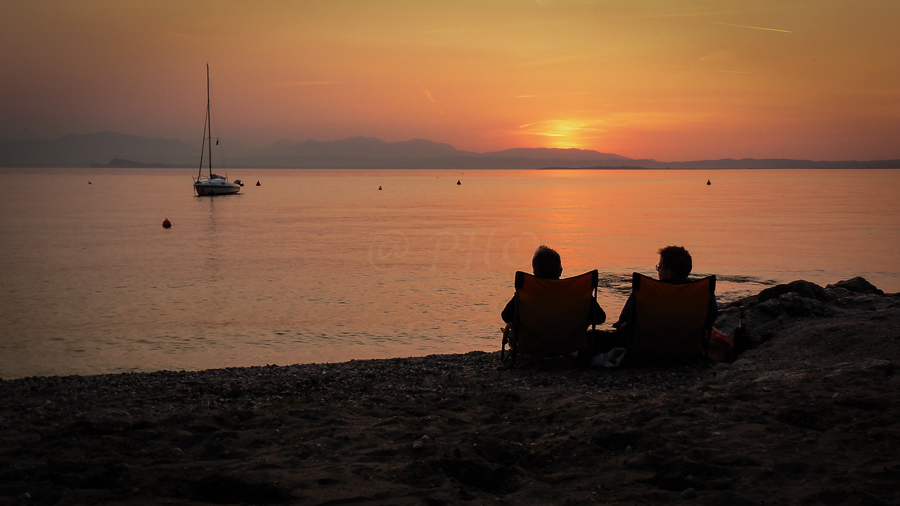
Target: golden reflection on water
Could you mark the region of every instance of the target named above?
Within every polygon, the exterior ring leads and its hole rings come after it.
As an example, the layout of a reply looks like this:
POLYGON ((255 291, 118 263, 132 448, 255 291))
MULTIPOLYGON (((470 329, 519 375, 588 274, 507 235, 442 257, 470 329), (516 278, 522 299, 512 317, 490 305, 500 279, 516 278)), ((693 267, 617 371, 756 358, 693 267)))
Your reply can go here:
POLYGON ((0 299, 0 377, 314 362, 496 349, 500 310, 512 294, 513 272, 530 269, 531 252, 541 243, 556 248, 563 258, 565 276, 597 268, 601 271, 600 302, 611 316, 619 312, 632 271, 652 274, 659 246, 684 244, 694 255, 695 274, 719 274, 719 296, 727 299, 758 292, 766 283, 805 279, 824 284, 862 274, 885 291, 900 291, 900 276, 893 260, 900 244, 900 171, 742 171, 391 171, 231 170, 230 176, 262 184, 244 187, 238 196, 199 198, 191 194, 191 170, 5 170, 0 267, 6 275, 0 299), (171 230, 160 227, 164 217, 173 221, 171 230))

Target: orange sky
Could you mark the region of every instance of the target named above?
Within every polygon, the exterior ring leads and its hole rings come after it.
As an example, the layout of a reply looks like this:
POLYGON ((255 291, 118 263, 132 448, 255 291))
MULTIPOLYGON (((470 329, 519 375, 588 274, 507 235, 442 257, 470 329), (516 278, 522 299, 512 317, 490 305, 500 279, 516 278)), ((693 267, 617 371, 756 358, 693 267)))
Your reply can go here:
POLYGON ((424 138, 479 152, 518 147, 575 147, 666 161, 719 158, 900 159, 900 3, 896 0, 400 0, 120 1, 1 0, 0 13, 0 138, 47 139, 70 133, 109 131, 199 142, 205 111, 205 63, 210 62, 217 136, 259 146, 279 140, 334 140, 360 135, 391 141, 424 138))

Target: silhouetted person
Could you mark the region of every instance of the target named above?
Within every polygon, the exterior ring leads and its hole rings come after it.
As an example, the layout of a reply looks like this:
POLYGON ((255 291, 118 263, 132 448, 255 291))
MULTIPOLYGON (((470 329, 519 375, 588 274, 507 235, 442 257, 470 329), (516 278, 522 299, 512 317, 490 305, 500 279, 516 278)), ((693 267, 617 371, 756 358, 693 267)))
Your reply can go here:
MULTIPOLYGON (((689 276, 692 270, 692 258, 689 252, 682 246, 667 246, 658 250, 659 261, 656 267, 658 279, 663 282, 673 284, 683 284, 689 282, 689 276)), ((618 320, 612 326, 617 329, 622 329, 625 325, 633 304, 633 295, 631 295, 626 302, 618 320)), ((714 320, 719 308, 714 295, 710 302, 710 320, 714 320)))
MULTIPOLYGON (((535 251, 532 261, 533 275, 538 278, 559 280, 563 270, 561 263, 561 256, 554 250, 544 245, 540 245, 535 251)), ((515 317, 516 303, 515 295, 507 304, 501 314, 501 317, 508 327, 515 317)), ((594 299, 593 318, 593 324, 599 325, 605 322, 606 318, 606 314, 594 299)))

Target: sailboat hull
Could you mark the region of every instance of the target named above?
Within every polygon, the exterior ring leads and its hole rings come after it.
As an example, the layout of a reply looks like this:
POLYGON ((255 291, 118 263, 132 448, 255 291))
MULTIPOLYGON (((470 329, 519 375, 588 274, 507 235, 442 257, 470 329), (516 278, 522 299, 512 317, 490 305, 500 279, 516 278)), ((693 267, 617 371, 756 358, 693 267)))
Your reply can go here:
POLYGON ((206 196, 223 195, 236 194, 240 191, 241 187, 240 185, 223 179, 202 179, 194 182, 194 190, 198 196, 206 196))

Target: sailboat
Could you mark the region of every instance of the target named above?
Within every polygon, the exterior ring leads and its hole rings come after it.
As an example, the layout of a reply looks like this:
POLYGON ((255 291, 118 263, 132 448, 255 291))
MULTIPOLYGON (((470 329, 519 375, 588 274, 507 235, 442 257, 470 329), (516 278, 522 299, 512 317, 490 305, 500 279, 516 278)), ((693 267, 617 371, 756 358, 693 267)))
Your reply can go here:
MULTIPOLYGON (((229 183, 227 177, 218 175, 212 172, 212 142, 213 138, 211 130, 210 98, 209 87, 209 66, 207 63, 207 108, 206 123, 204 127, 204 133, 203 144, 201 148, 201 157, 198 175, 194 180, 194 190, 198 196, 206 196, 234 194, 238 193, 243 185, 239 179, 229 183), (203 174, 203 163, 204 153, 208 155, 208 173, 205 177, 203 174)), ((218 139, 216 143, 218 146, 218 139)))

